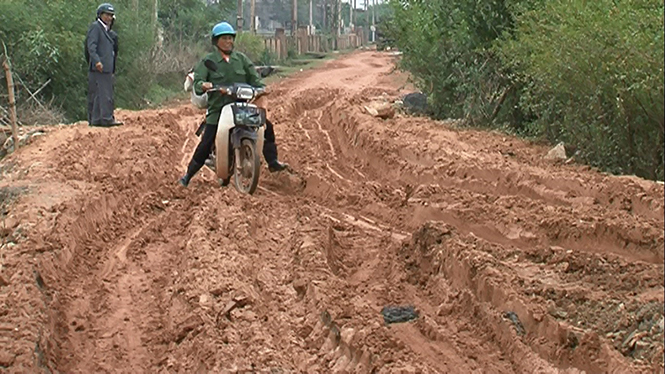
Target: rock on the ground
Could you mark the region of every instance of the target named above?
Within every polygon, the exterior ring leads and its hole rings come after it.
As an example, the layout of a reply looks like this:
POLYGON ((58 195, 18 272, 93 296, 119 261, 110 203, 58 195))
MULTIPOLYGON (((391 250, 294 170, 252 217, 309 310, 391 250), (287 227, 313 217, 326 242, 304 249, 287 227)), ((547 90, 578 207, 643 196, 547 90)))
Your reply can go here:
POLYGON ((425 114, 428 110, 427 96, 420 92, 415 92, 406 95, 402 100, 403 106, 408 112, 415 113, 425 114))
POLYGON ((365 106, 366 111, 372 116, 384 119, 393 118, 395 115, 395 111, 390 103, 386 102, 373 101, 369 105, 365 106))
POLYGON ((566 153, 563 142, 560 142, 560 143, 550 150, 545 157, 545 159, 552 160, 566 160, 567 158, 566 153))

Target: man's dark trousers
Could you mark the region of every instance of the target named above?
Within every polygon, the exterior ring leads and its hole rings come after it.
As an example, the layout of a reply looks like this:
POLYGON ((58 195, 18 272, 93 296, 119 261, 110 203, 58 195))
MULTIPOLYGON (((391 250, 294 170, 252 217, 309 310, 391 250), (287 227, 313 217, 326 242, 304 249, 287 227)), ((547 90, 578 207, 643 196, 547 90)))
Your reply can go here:
POLYGON ((269 120, 266 120, 266 126, 264 134, 264 139, 263 154, 266 161, 269 165, 272 165, 278 161, 278 154, 275 135, 273 125, 269 120))
POLYGON ((114 122, 113 81, 113 73, 101 73, 97 71, 89 71, 88 76, 88 122, 91 124, 108 124, 114 122))

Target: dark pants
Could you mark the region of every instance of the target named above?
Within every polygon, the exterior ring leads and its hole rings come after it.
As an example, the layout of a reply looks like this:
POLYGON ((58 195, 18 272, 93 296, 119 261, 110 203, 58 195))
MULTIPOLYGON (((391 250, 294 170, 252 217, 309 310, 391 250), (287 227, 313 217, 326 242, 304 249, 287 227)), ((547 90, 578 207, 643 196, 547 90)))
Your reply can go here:
POLYGON ((264 134, 264 139, 263 154, 266 161, 268 165, 272 165, 278 161, 278 154, 275 135, 273 125, 269 120, 266 120, 266 128, 264 134))
POLYGON ((91 71, 88 75, 88 120, 89 124, 109 124, 114 121, 113 82, 113 74, 96 72, 91 71))
MULTIPOLYGON (((203 134, 195 152, 193 158, 193 160, 202 165, 208 157, 215 143, 215 141, 217 126, 204 123, 201 125, 203 132, 203 134)), ((278 154, 275 135, 273 125, 269 120, 266 120, 266 128, 264 134, 264 139, 263 154, 268 165, 274 165, 278 160, 278 154)), ((201 127, 197 133, 200 134, 201 127)))
POLYGON ((218 125, 205 124, 203 133, 200 141, 196 149, 192 158, 193 161, 202 166, 210 154, 215 143, 217 129, 218 125))

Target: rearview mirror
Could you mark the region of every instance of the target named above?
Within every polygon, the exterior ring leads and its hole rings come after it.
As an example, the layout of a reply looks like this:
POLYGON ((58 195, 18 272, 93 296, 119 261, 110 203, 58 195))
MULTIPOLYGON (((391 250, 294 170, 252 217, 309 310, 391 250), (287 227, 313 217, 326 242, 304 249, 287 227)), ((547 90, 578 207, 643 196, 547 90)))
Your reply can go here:
POLYGON ((207 59, 204 61, 204 65, 210 70, 213 71, 217 71, 217 65, 214 61, 207 59))

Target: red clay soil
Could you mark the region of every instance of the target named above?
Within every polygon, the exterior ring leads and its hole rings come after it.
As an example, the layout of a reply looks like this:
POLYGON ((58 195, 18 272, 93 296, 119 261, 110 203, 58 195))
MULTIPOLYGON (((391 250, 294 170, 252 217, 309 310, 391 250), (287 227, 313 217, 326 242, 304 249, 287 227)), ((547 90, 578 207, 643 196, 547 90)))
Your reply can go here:
POLYGON ((126 126, 108 129, 90 128, 83 124, 47 127, 47 134, 2 161, 0 187, 4 218, 0 270, 0 372, 114 373, 118 372, 315 373, 647 373, 663 371, 663 185, 633 177, 609 176, 584 166, 544 160, 548 149, 499 133, 458 129, 451 123, 404 116, 384 120, 368 115, 362 107, 377 97, 394 98, 404 93, 405 77, 394 71, 393 55, 364 50, 276 83, 270 99, 281 159, 290 163, 294 173, 269 174, 264 163, 258 193, 249 197, 219 186, 210 170, 204 169, 185 190, 176 183, 199 139, 193 134, 203 114, 189 105, 137 112, 118 111, 126 126), (420 315, 415 321, 386 325, 380 311, 387 305, 414 305, 420 315))

